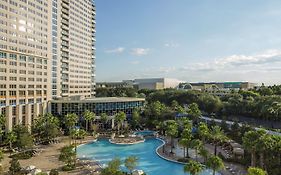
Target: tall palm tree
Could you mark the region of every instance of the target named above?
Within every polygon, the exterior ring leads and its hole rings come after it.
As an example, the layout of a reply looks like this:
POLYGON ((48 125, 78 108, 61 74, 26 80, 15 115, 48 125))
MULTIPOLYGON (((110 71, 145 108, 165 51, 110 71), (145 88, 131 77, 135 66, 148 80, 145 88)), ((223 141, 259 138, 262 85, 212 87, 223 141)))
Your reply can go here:
POLYGON ((203 157, 204 161, 204 163, 206 163, 208 158, 209 158, 209 154, 210 155, 208 151, 209 150, 207 150, 203 147, 202 146, 199 150, 199 154, 203 157))
POLYGON ((204 167, 202 164, 196 161, 190 160, 184 167, 184 172, 188 172, 192 175, 197 175, 199 174, 203 171, 204 167))
POLYGON ((198 150, 200 150, 203 146, 203 145, 202 141, 198 139, 195 139, 191 141, 191 146, 194 150, 195 148, 195 152, 196 162, 198 159, 198 150))
POLYGON ((259 155, 260 161, 260 166, 261 168, 265 168, 264 165, 265 153, 264 155, 265 151, 270 150, 273 146, 273 142, 274 142, 271 136, 267 134, 262 134, 264 135, 261 135, 257 142, 256 149, 257 147, 257 152, 258 152, 260 156, 259 155))
POLYGON ((189 157, 189 155, 186 155, 186 149, 188 148, 190 141, 190 140, 186 138, 181 138, 183 139, 180 139, 179 143, 182 147, 183 145, 183 157, 189 157))
POLYGON ((217 155, 217 147, 219 143, 227 139, 226 138, 226 137, 222 129, 220 128, 222 127, 220 127, 216 125, 217 126, 213 126, 210 131, 210 137, 214 142, 215 146, 214 149, 214 155, 217 155))
POLYGON ((260 138, 260 136, 264 135, 265 133, 265 131, 263 130, 254 131, 256 130, 252 131, 250 131, 246 132, 242 138, 243 142, 243 145, 247 151, 248 150, 251 154, 251 166, 254 167, 256 166, 256 158, 257 144, 260 138))
POLYGON ((95 113, 92 112, 88 110, 86 110, 83 115, 86 122, 86 126, 85 127, 87 132, 89 128, 89 121, 91 121, 95 119, 95 113))
POLYGON ((187 111, 188 114, 192 117, 193 121, 197 122, 199 117, 202 115, 202 114, 197 104, 198 103, 193 103, 189 105, 187 111))
POLYGON ((224 169, 224 164, 222 160, 222 159, 217 156, 211 156, 207 161, 206 166, 207 164, 207 167, 213 170, 213 175, 215 175, 216 172, 220 170, 224 169))
POLYGON ((203 143, 204 145, 205 143, 207 138, 209 137, 210 133, 209 129, 206 123, 202 122, 200 122, 198 128, 198 132, 199 136, 201 139, 203 143))
POLYGON ((102 123, 103 128, 104 130, 106 123, 107 125, 108 119, 108 117, 106 113, 101 113, 100 118, 100 119, 102 123))
POLYGON ((184 156, 188 158, 189 156, 189 151, 190 143, 192 139, 192 133, 190 128, 188 127, 182 131, 181 136, 181 141, 180 139, 181 144, 184 148, 184 153, 186 148, 186 156, 184 156))
POLYGON ((126 114, 123 112, 118 112, 115 117, 116 123, 117 121, 117 126, 118 134, 121 134, 118 132, 120 131, 120 127, 124 124, 123 123, 126 119, 126 114))
POLYGON ((171 151, 169 152, 173 153, 174 143, 174 138, 177 137, 178 133, 178 125, 176 121, 174 120, 170 120, 166 121, 166 127, 167 127, 166 131, 168 136, 170 136, 171 140, 171 151))
MULTIPOLYGON (((69 113, 71 114, 67 114, 65 117, 65 124, 67 127, 70 133, 72 131, 70 130, 73 130, 75 125, 78 121, 78 116, 74 113, 69 113)), ((71 138, 72 140, 71 133, 70 135, 70 145, 71 143, 71 138)))

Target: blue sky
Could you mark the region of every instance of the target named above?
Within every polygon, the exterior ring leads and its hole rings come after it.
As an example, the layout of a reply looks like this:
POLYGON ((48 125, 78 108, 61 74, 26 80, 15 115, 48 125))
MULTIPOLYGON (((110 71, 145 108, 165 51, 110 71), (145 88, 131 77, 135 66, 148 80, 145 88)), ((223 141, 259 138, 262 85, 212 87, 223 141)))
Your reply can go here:
POLYGON ((281 0, 276 0, 96 0, 96 31, 96 53, 97 81, 117 81, 126 79, 160 77, 176 78, 187 82, 210 81, 247 81, 270 84, 281 83, 281 0))

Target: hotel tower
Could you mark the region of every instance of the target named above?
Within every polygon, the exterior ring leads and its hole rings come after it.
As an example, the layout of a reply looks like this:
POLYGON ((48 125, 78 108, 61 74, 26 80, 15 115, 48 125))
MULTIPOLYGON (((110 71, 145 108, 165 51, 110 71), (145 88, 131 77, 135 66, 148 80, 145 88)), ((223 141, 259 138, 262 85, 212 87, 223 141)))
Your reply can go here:
POLYGON ((46 113, 48 108, 48 102, 52 99, 60 97, 82 96, 87 97, 94 96, 95 80, 95 8, 93 0, 1 0, 0 3, 0 103, 0 113, 6 117, 6 130, 10 130, 15 125, 22 124, 30 127, 38 115, 46 113))

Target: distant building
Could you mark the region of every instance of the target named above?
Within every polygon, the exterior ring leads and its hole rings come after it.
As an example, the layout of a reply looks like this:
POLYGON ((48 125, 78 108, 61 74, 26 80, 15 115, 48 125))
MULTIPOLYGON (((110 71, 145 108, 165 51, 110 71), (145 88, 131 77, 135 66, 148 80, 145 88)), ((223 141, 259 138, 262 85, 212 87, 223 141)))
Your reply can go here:
POLYGON ((175 88, 182 82, 176 79, 164 78, 152 78, 150 79, 135 79, 134 82, 134 86, 135 86, 139 89, 153 89, 157 90, 169 88, 175 88))
POLYGON ((146 79, 140 79, 128 80, 124 80, 121 82, 97 82, 96 85, 97 88, 113 88, 128 87, 132 87, 138 89, 138 90, 143 89, 148 89, 157 90, 169 88, 176 88, 182 81, 176 79, 166 78, 148 78, 146 79))
POLYGON ((178 89, 189 90, 196 90, 209 93, 218 96, 224 96, 233 92, 241 90, 246 90, 255 88, 256 84, 255 83, 245 82, 210 82, 204 83, 205 82, 201 82, 197 83, 180 83, 178 89))
POLYGON ((133 83, 131 83, 123 81, 124 82, 97 82, 96 84, 96 88, 133 88, 133 83))

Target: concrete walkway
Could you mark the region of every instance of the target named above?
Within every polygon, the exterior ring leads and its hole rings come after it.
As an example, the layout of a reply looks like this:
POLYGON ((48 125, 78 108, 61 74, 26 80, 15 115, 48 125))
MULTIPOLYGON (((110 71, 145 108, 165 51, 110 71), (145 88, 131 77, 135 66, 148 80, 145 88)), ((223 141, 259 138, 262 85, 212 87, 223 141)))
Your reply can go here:
MULTIPOLYGON (((176 139, 174 140, 175 146, 175 147, 173 150, 174 154, 170 153, 171 147, 170 143, 170 139, 165 139, 166 143, 164 147, 164 153, 163 150, 163 145, 159 150, 158 148, 158 153, 165 158, 177 161, 182 158, 184 157, 183 152, 183 146, 182 148, 179 144, 178 146, 178 140, 176 139)), ((241 166, 241 165, 224 161, 224 166, 225 164, 226 169, 219 172, 223 175, 246 175, 247 173, 245 167, 241 166)), ((208 151, 210 154, 214 154, 214 146, 209 144, 206 144, 205 147, 208 151)), ((194 160, 196 159, 195 150, 193 149, 189 149, 189 157, 194 160)), ((228 154, 226 152, 219 147, 217 147, 217 153, 226 154, 228 154)), ((202 157, 199 155, 197 155, 197 161, 201 162, 202 163, 204 162, 203 157, 202 157)))

